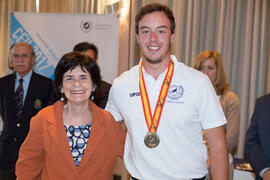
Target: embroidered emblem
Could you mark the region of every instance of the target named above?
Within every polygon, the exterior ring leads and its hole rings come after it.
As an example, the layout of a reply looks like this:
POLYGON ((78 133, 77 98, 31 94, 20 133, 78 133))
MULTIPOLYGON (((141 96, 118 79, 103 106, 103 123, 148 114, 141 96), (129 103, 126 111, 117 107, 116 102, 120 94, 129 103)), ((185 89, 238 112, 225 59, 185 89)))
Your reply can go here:
POLYGON ((41 109, 42 107, 42 103, 40 99, 36 99, 34 102, 34 108, 37 109, 41 109))
POLYGON ((180 85, 181 86, 173 85, 171 86, 170 87, 168 93, 168 98, 172 99, 173 100, 177 100, 181 98, 183 96, 184 92, 184 88, 180 85))

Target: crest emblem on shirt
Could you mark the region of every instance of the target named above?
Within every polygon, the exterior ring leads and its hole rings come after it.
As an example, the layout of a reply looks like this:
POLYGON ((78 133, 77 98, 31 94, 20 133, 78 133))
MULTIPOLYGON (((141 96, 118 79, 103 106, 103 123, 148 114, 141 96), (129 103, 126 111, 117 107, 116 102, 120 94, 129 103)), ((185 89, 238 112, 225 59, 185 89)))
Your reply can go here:
POLYGON ((184 89, 181 85, 179 86, 175 85, 171 85, 169 89, 167 97, 174 101, 178 100, 182 97, 184 93, 184 89))

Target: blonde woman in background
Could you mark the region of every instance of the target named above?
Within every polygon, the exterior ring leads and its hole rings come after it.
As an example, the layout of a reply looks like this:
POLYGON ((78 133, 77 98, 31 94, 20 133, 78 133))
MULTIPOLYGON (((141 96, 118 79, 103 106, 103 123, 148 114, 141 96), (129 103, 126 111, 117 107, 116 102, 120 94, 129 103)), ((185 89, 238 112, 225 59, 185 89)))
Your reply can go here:
POLYGON ((214 87, 216 92, 227 120, 227 123, 225 128, 226 132, 226 136, 227 144, 229 155, 229 179, 232 180, 233 178, 233 163, 232 152, 235 152, 238 142, 239 127, 240 119, 240 110, 239 101, 237 95, 229 90, 229 85, 226 76, 223 64, 222 57, 220 53, 216 51, 212 51, 208 50, 200 53, 196 58, 193 67, 207 75, 211 81, 214 87))

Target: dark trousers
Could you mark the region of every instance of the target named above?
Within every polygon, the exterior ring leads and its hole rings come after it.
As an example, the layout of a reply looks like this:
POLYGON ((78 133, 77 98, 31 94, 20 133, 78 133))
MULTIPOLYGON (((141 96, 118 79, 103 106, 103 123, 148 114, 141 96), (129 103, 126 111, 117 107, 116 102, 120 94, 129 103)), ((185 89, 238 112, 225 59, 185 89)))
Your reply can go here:
MULTIPOLYGON (((201 177, 203 178, 197 178, 191 180, 205 180, 205 177, 201 177)), ((131 179, 134 180, 140 180, 138 179, 131 176, 131 179)))
POLYGON ((0 169, 0 180, 16 180, 15 170, 13 169, 3 169, 5 170, 0 169))

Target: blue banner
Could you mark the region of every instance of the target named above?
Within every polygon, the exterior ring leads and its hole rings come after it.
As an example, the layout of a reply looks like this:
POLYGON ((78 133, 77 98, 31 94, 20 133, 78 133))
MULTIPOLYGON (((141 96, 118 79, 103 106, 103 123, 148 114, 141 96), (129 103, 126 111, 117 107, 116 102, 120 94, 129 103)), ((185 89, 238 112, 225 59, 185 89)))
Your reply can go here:
MULTIPOLYGON (((18 20, 15 16, 14 13, 11 13, 10 19, 11 23, 10 30, 10 45, 20 42, 26 42, 30 44, 33 48, 35 52, 36 56, 36 60, 35 69, 34 67, 35 72, 50 78, 53 79, 54 79, 54 66, 49 60, 46 54, 41 50, 37 44, 30 35, 30 33, 26 31, 26 30, 18 20)), ((55 54, 52 55, 56 58, 55 54)))

